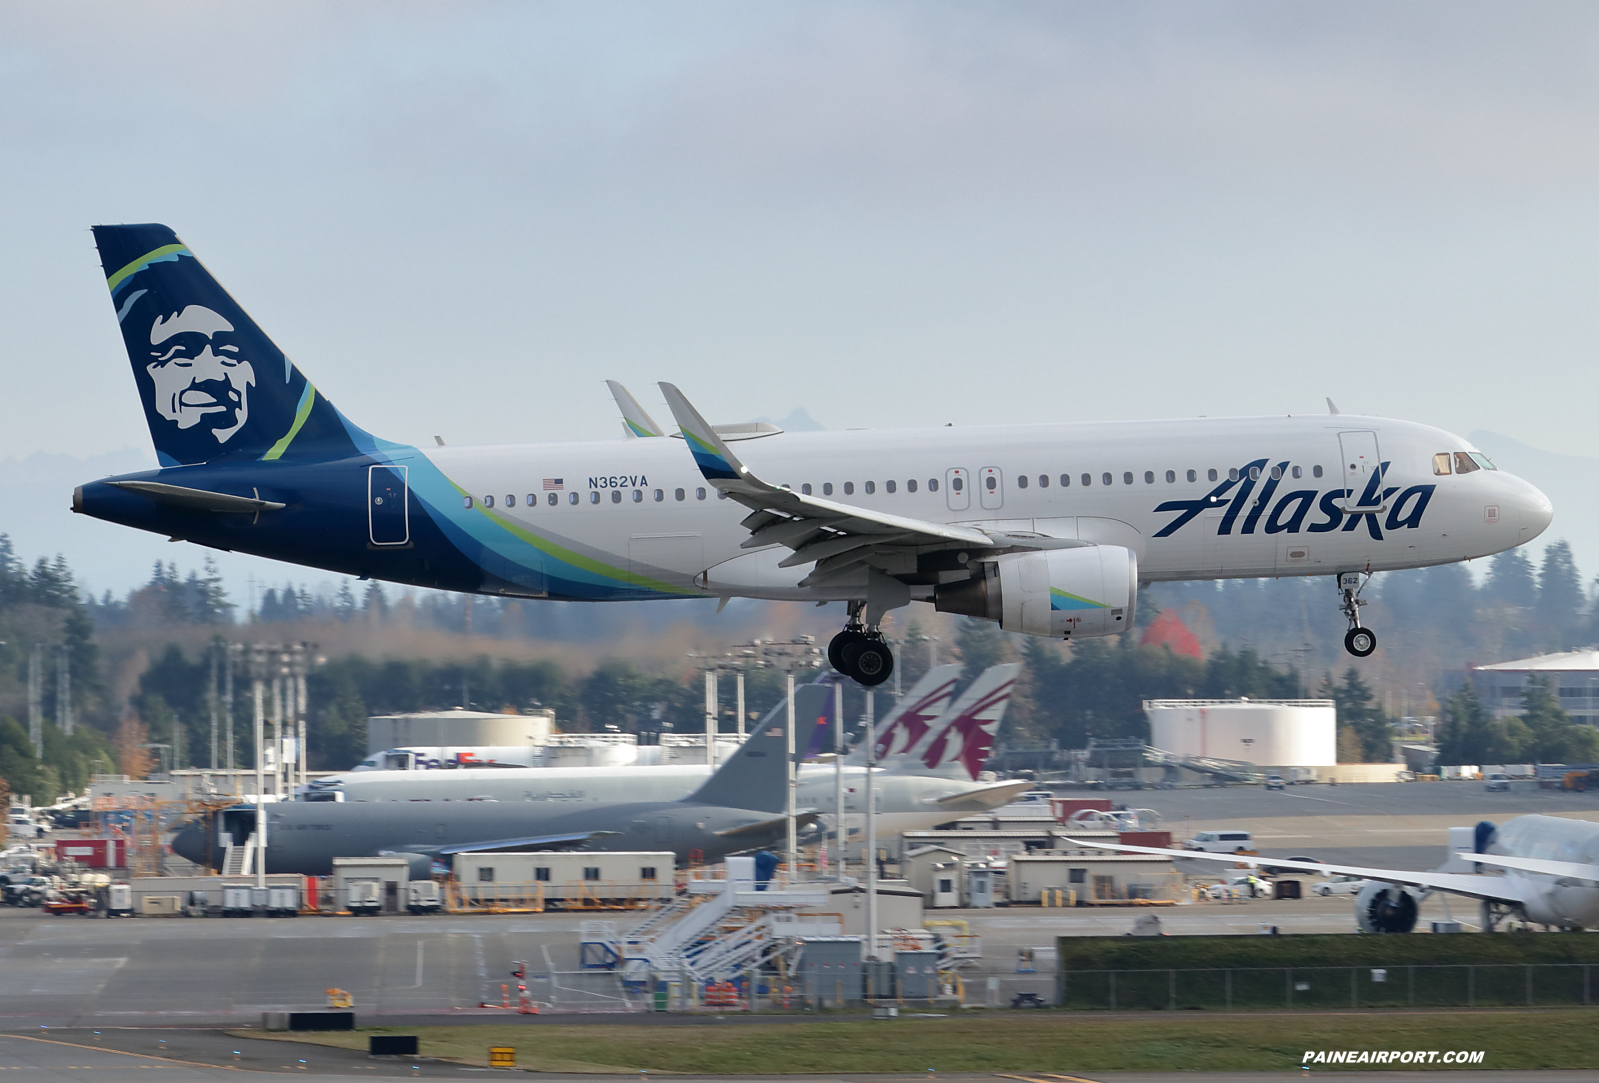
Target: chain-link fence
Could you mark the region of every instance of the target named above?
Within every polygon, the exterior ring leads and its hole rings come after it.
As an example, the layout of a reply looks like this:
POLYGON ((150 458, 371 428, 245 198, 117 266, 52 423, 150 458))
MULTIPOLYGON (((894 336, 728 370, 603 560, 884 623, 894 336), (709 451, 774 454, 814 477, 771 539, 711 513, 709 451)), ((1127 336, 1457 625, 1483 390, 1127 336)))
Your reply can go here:
POLYGON ((1132 1010, 1223 1009, 1230 1010, 1413 1007, 1564 1006, 1592 1004, 1599 967, 1595 964, 1469 964, 1332 967, 1109 970, 1068 970, 1058 974, 1058 1003, 1069 1009, 1132 1010))

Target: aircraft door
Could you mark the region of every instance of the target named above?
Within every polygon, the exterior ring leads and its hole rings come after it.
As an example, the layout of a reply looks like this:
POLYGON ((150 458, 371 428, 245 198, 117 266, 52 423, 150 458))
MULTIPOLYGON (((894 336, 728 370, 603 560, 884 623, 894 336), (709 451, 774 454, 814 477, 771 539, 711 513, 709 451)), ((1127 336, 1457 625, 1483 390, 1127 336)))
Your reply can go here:
POLYGON ((1001 508, 1003 504, 1003 473, 998 467, 985 467, 980 470, 978 479, 980 503, 983 508, 992 510, 1001 508))
MULTIPOLYGON (((1342 469, 1345 488, 1352 490, 1343 503, 1346 508, 1352 510, 1358 507, 1371 479, 1379 471, 1381 462, 1376 433, 1371 431, 1340 432, 1339 440, 1342 457, 1342 469)), ((1369 505, 1374 507, 1382 505, 1381 490, 1379 485, 1369 505)))
POLYGON ((950 510, 961 511, 967 510, 970 505, 970 497, 968 472, 963 468, 951 468, 946 471, 945 485, 947 505, 950 510))
POLYGON ((395 546, 409 544, 408 520, 408 468, 403 466, 374 465, 369 467, 368 490, 369 537, 371 544, 379 546, 395 546))

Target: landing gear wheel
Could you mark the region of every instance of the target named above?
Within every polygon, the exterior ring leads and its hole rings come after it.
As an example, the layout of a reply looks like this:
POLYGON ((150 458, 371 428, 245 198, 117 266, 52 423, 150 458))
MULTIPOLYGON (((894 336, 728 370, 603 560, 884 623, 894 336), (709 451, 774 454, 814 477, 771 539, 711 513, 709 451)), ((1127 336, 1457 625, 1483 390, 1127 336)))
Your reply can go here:
POLYGON ((857 628, 846 628, 832 638, 827 649, 828 662, 834 670, 847 675, 851 675, 846 665, 845 658, 846 648, 866 639, 866 633, 857 628))
POLYGON ((1357 627, 1349 630, 1344 641, 1345 649, 1352 655, 1356 657, 1365 658, 1373 653, 1377 644, 1376 634, 1370 629, 1362 627, 1357 627))
POLYGON ((892 652, 886 643, 881 639, 862 634, 860 639, 845 646, 842 652, 843 672, 865 687, 874 687, 883 683, 892 674, 894 663, 892 652))

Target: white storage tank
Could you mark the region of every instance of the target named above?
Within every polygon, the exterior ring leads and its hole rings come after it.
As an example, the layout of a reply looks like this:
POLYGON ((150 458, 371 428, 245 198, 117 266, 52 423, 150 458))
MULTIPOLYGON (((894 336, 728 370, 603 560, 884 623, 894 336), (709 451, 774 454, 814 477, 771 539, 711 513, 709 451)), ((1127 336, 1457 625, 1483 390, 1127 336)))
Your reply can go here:
POLYGON ((368 753, 412 746, 517 746, 544 745, 555 730, 553 711, 542 709, 523 714, 485 713, 460 709, 385 716, 373 716, 368 719, 368 753))
POLYGON ((1337 731, 1335 702, 1328 699, 1282 700, 1238 700, 1149 700, 1143 705, 1151 727, 1150 745, 1178 756, 1247 762, 1262 767, 1329 767, 1337 764, 1337 731))

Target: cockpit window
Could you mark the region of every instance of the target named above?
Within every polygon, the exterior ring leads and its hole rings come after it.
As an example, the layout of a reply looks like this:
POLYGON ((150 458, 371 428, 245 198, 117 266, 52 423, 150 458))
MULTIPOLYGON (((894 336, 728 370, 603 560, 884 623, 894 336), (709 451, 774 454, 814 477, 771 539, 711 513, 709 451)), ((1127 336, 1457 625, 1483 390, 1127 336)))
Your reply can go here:
POLYGON ((1479 466, 1486 470, 1497 470, 1497 468, 1484 454, 1474 452, 1469 455, 1479 466))
POLYGON ((1471 454, 1464 452, 1455 452, 1454 457, 1456 473, 1463 474, 1473 472, 1481 468, 1471 454))
POLYGON ((1433 455, 1433 474, 1440 476, 1449 475, 1451 472, 1451 454, 1446 452, 1433 455))

